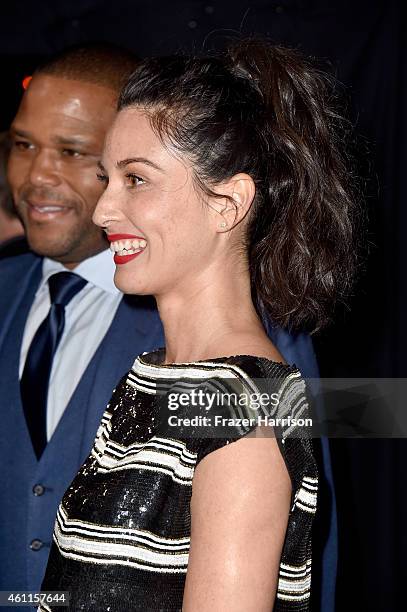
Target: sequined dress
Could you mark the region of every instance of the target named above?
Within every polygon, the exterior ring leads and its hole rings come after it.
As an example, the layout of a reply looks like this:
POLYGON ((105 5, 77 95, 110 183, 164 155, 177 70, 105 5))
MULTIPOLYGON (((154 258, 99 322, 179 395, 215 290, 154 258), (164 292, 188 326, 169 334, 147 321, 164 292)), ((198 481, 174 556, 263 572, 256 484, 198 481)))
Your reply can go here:
MULTIPOLYGON (((49 561, 41 591, 70 591, 69 610, 93 612, 126 612, 130 611, 161 612, 181 611, 190 543, 190 504, 194 471, 201 460, 209 453, 235 441, 254 429, 262 416, 305 418, 309 416, 305 384, 297 368, 261 358, 243 355, 184 364, 162 365, 166 351, 161 349, 137 357, 132 368, 117 386, 103 416, 91 453, 66 492, 58 509, 49 561), (189 398, 200 389, 218 395, 217 408, 203 408, 191 400, 176 408, 173 402, 183 393, 189 398), (256 392, 278 395, 277 409, 257 404, 252 400, 256 392), (197 420, 193 426, 182 418, 186 416, 211 416, 212 422, 197 420), (225 393, 235 392, 234 400, 225 403, 225 393), (170 416, 177 416, 183 424, 170 424, 170 416), (216 414, 220 415, 221 426, 213 426, 216 414), (241 393, 251 400, 240 404, 241 393)), ((297 426, 287 419, 274 427, 278 444, 292 481, 291 509, 281 560, 274 612, 310 610, 311 556, 311 528, 317 500, 318 477, 311 439, 304 429, 299 436, 297 426)), ((44 603, 39 606, 38 611, 65 609, 44 603)))

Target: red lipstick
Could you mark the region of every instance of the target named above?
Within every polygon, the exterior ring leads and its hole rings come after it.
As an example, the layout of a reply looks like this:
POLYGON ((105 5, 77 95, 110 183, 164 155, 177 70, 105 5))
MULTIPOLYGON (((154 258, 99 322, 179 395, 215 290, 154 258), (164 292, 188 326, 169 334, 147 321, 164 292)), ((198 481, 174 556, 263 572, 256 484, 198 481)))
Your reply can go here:
POLYGON ((120 265, 124 264, 132 260, 138 256, 143 253, 144 248, 143 250, 133 254, 122 256, 121 256, 117 254, 114 255, 114 260, 115 264, 120 265))
MULTIPOLYGON (((144 251, 144 248, 137 252, 126 255, 120 255, 117 253, 114 254, 114 261, 116 265, 120 265, 125 264, 134 259, 144 251)), ((107 234, 107 238, 110 243, 121 240, 130 240, 132 239, 145 240, 143 237, 135 235, 125 234, 107 234)))
POLYGON ((125 234, 107 234, 107 238, 109 242, 112 242, 120 240, 131 239, 144 239, 143 237, 135 235, 125 234))

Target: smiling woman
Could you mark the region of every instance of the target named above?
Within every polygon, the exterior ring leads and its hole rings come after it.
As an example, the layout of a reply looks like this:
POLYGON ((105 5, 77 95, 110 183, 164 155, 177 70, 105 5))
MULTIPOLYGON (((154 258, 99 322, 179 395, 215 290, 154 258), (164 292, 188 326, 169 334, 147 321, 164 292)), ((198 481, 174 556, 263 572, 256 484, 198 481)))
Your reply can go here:
POLYGON ((311 529, 317 501, 318 475, 309 432, 298 426, 309 418, 305 383, 297 367, 288 365, 264 332, 261 316, 265 311, 284 326, 318 328, 327 321, 333 301, 347 292, 353 272, 353 201, 348 191, 349 177, 340 147, 338 114, 330 107, 332 96, 325 78, 293 51, 250 40, 241 43, 218 58, 168 57, 142 61, 121 93, 118 113, 106 139, 99 177, 105 188, 94 213, 94 222, 104 229, 115 253, 117 287, 129 294, 154 294, 165 330, 166 348, 137 357, 130 372, 120 381, 107 408, 90 455, 66 493, 59 508, 43 590, 68 590, 71 594, 70 610, 87 609, 222 612, 310 611, 311 591, 311 529), (261 411, 262 427, 253 417, 254 403, 221 405, 223 418, 212 419, 207 407, 194 404, 195 392, 236 394, 238 389, 251 399, 263 392, 279 401, 261 411), (168 399, 181 388, 191 398, 175 428, 169 420, 168 399), (207 418, 193 421, 198 408, 207 418), (272 415, 278 425, 267 425, 272 415), (197 425, 186 432, 186 423, 197 425))

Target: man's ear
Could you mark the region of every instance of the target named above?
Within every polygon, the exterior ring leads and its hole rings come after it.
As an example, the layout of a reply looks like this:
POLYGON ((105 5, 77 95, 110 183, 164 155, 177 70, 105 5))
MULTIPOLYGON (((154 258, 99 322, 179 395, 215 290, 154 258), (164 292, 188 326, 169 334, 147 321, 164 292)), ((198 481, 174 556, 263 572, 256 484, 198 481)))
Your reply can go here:
POLYGON ((240 173, 213 188, 214 192, 219 194, 219 197, 210 198, 209 206, 222 217, 215 219, 220 231, 228 231, 242 221, 249 211, 255 196, 256 188, 253 180, 248 174, 240 173))

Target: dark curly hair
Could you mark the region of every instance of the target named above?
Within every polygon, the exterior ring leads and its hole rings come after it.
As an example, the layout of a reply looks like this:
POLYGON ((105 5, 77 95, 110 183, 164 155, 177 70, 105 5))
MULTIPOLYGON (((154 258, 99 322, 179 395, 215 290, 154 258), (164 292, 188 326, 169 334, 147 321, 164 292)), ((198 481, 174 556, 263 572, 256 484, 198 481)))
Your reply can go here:
POLYGON ((274 322, 289 328, 316 331, 330 320, 334 304, 348 295, 356 265, 354 221, 357 209, 351 187, 351 175, 343 148, 344 122, 336 111, 331 79, 315 68, 297 51, 251 39, 236 43, 221 56, 203 57, 176 56, 146 59, 139 65, 122 91, 118 108, 141 107, 148 113, 152 126, 164 143, 168 142, 192 161, 196 182, 208 194, 215 196, 211 188, 241 171, 251 176, 257 188, 247 224, 246 245, 254 302, 261 316, 268 314, 274 322))

